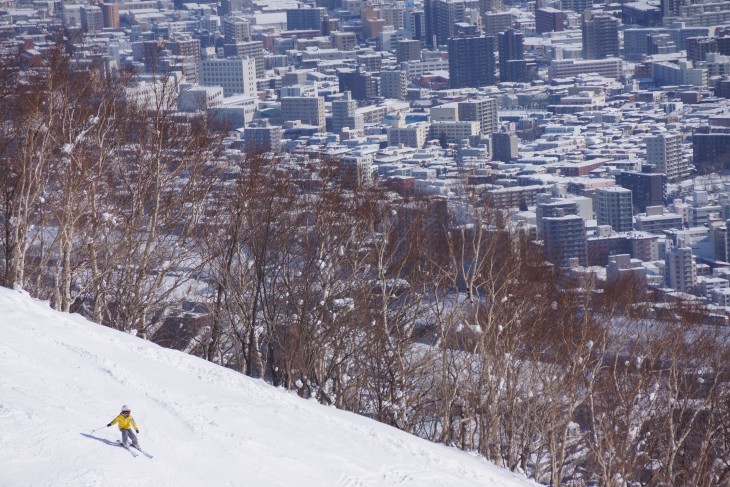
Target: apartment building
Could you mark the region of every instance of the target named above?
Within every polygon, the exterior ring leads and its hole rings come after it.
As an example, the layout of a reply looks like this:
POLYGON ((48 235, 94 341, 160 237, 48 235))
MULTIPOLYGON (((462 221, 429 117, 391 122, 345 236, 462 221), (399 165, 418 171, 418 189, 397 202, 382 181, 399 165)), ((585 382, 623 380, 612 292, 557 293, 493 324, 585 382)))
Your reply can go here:
POLYGON ((199 61, 200 81, 201 86, 219 86, 223 88, 224 96, 228 97, 236 95, 256 95, 256 60, 249 58, 242 58, 238 59, 232 58, 230 59, 213 59, 203 60, 199 61))

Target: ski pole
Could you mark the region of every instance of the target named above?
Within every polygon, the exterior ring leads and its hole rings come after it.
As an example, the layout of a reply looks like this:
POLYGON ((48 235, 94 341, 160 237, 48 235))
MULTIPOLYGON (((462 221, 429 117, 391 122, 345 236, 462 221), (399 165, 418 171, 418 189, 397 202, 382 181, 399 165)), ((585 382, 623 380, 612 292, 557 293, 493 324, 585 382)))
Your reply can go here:
POLYGON ((93 435, 93 433, 102 429, 106 428, 106 424, 104 427, 97 428, 92 430, 91 432, 93 435))

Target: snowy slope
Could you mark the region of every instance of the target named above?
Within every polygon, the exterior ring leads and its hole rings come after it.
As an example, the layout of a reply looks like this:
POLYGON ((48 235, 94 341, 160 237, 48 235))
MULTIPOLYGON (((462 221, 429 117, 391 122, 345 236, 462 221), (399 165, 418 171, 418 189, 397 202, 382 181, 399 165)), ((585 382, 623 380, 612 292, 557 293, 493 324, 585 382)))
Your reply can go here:
POLYGON ((341 486, 478 486, 511 487, 534 485, 477 457, 451 448, 430 443, 368 419, 320 405, 185 354, 160 347, 127 334, 94 324, 77 316, 58 313, 19 292, 0 287, 0 486, 341 486), (140 444, 156 458, 134 457, 114 442, 120 436, 117 429, 103 427, 117 414, 122 403, 129 404, 140 429, 140 444), (91 435, 92 428, 104 428, 91 435))

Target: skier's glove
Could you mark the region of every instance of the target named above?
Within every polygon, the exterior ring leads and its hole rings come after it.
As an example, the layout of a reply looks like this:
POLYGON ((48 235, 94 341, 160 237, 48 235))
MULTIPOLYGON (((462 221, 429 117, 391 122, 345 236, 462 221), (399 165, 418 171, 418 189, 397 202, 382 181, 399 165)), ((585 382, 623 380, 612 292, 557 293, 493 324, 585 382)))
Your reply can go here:
POLYGON ((107 424, 107 427, 110 427, 111 426, 111 422, 110 424, 107 424))
POLYGON ((139 434, 139 430, 135 430, 137 434, 139 434))

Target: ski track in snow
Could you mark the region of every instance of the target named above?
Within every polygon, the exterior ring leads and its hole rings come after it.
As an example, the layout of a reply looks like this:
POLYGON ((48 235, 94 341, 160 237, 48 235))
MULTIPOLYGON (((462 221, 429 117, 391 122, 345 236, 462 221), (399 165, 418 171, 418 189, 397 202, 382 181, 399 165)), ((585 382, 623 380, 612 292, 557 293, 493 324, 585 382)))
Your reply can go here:
POLYGON ((167 350, 132 336, 91 323, 76 315, 60 314, 19 292, 0 288, 0 404, 0 487, 53 486, 231 486, 450 487, 473 486, 512 487, 535 485, 476 456, 422 440, 366 418, 327 407, 180 352, 167 350), (151 460, 139 452, 135 458, 116 443, 121 435, 116 427, 105 427, 124 403, 129 404, 140 431, 140 447, 155 457, 151 460))

